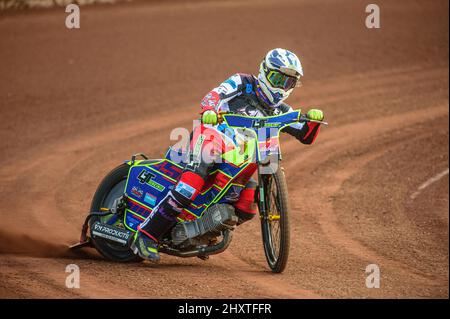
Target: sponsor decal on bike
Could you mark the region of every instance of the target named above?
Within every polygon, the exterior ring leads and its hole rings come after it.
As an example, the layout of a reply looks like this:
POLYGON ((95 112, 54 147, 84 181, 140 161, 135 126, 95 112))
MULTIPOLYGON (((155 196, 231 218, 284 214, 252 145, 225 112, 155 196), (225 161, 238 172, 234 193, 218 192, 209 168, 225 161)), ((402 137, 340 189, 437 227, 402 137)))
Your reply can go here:
POLYGON ((252 127, 257 128, 261 128, 265 126, 266 122, 266 120, 264 119, 254 119, 252 123, 252 127))
POLYGON ((120 243, 124 245, 128 243, 128 241, 131 237, 131 232, 127 230, 120 229, 116 227, 110 225, 102 224, 98 222, 97 222, 93 224, 92 235, 96 236, 111 240, 120 243))
POLYGON ((281 125, 281 123, 277 122, 270 123, 265 119, 254 119, 252 123, 252 127, 256 128, 271 127, 277 127, 281 125))
POLYGON ((139 174, 137 178, 141 184, 145 184, 144 183, 161 192, 164 191, 165 187, 162 185, 153 180, 156 176, 145 169, 143 169, 139 174))
POLYGON ((135 186, 131 189, 131 193, 137 197, 140 198, 142 198, 143 194, 143 190, 135 186))
POLYGON ((195 188, 194 188, 189 185, 185 183, 180 181, 177 185, 175 189, 175 191, 176 191, 181 194, 185 197, 189 199, 193 199, 192 198, 195 193, 195 188))
POLYGON ((165 187, 162 185, 152 180, 148 181, 147 184, 153 188, 154 188, 160 192, 164 191, 165 187))
POLYGON ((144 202, 145 202, 151 205, 151 206, 155 206, 157 197, 149 193, 146 193, 144 198, 144 202))
POLYGON ((144 169, 138 174, 137 178, 141 184, 145 184, 146 183, 150 180, 156 177, 155 176, 155 175, 144 169))

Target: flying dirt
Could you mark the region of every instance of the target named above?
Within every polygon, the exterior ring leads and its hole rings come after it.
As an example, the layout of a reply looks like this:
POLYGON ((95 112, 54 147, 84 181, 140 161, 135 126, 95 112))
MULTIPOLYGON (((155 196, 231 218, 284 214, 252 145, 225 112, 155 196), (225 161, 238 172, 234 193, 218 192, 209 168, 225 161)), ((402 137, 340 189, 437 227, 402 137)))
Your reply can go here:
POLYGON ((0 115, 2 122, 0 129, 0 298, 351 298, 448 297, 448 182, 449 126, 448 1, 379 1, 381 28, 367 29, 365 1, 223 1, 193 1, 171 3, 147 1, 81 7, 81 29, 66 29, 64 8, 1 13, 0 18, 0 115), (257 218, 238 227, 227 250, 206 260, 178 258, 162 254, 161 263, 116 263, 107 260, 91 248, 71 252, 67 246, 77 242, 95 190, 105 175, 139 151, 153 158, 160 158, 174 142, 169 136, 174 127, 192 128, 192 121, 199 117, 201 99, 211 89, 236 72, 257 74, 259 65, 268 48, 285 47, 297 53, 302 60, 305 75, 302 87, 295 90, 287 101, 295 109, 322 108, 329 126, 324 128, 313 145, 302 145, 288 135, 280 135, 290 204, 291 246, 287 267, 282 274, 272 274, 265 259, 260 224, 257 218), (76 263, 80 270, 80 289, 66 288, 66 266, 76 263), (374 264, 380 268, 380 288, 366 288, 366 266, 374 264))

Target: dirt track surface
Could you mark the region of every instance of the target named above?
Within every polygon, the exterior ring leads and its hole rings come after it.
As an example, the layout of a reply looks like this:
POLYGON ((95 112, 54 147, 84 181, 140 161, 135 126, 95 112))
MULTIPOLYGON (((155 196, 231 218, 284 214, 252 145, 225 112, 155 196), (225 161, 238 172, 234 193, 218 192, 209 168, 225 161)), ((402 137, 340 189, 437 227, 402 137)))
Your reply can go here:
POLYGON ((311 298, 334 297, 448 297, 448 174, 417 193, 420 185, 448 168, 449 117, 448 70, 448 1, 377 1, 381 8, 381 30, 369 30, 364 27, 366 1, 306 1, 299 1, 230 1, 222 3, 203 1, 166 4, 149 2, 81 8, 81 30, 67 30, 64 25, 64 9, 0 15, 0 155, 0 297, 102 297, 149 298, 224 297, 311 298), (169 135, 172 128, 182 126, 189 128, 197 115, 199 102, 207 91, 235 72, 256 73, 263 54, 272 47, 287 47, 300 55, 304 65, 304 86, 293 93, 288 102, 296 108, 322 107, 331 126, 323 129, 314 146, 303 146, 290 137, 283 137, 284 163, 292 207, 291 222, 292 242, 288 267, 282 275, 271 274, 265 262, 258 220, 251 221, 237 229, 229 250, 206 261, 164 256, 160 264, 119 264, 106 261, 92 250, 76 255, 69 253, 66 246, 77 241, 82 223, 97 185, 106 173, 132 154, 141 151, 158 158, 171 143, 169 135), (381 289, 367 289, 365 285, 365 267, 376 263, 381 269, 381 289), (67 289, 65 267, 73 262, 81 268, 81 289, 67 289))

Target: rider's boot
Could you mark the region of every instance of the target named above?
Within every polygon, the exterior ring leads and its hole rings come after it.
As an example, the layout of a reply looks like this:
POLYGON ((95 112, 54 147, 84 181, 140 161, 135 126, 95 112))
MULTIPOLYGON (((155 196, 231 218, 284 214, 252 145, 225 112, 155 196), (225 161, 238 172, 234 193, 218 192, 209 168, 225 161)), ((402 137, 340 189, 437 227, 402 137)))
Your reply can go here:
POLYGON ((159 242, 163 237, 177 222, 177 218, 184 208, 188 207, 199 193, 204 184, 204 180, 198 175, 191 172, 184 173, 173 191, 169 191, 168 195, 164 198, 151 215, 139 226, 132 244, 131 248, 135 254, 138 254, 141 258, 153 261, 157 261, 160 259, 158 251, 159 242), (190 181, 189 185, 186 180, 190 181))
POLYGON ((176 223, 176 218, 182 210, 184 206, 176 198, 175 192, 169 192, 167 196, 162 201, 154 213, 153 213, 139 226, 135 236, 135 238, 131 247, 135 254, 138 254, 141 258, 153 261, 158 261, 160 258, 158 251, 159 242, 166 232, 170 230, 176 223))
POLYGON ((136 254, 140 256, 141 258, 156 262, 159 261, 160 257, 158 251, 158 242, 142 232, 138 231, 135 235, 134 240, 131 246, 132 251, 136 254))

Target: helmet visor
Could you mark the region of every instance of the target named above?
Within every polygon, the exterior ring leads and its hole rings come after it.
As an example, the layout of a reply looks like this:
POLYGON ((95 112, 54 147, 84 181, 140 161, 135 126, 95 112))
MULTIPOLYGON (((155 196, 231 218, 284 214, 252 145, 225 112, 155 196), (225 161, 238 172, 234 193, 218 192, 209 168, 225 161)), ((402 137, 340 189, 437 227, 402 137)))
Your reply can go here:
POLYGON ((276 70, 269 70, 269 71, 266 76, 266 77, 269 82, 274 88, 278 88, 282 89, 286 91, 291 89, 295 87, 298 81, 297 77, 289 76, 276 70))

